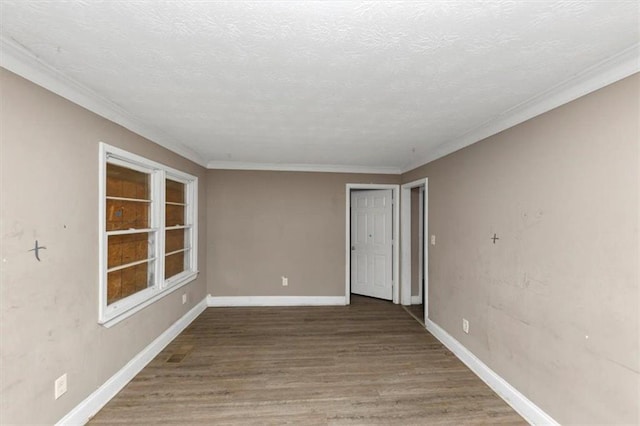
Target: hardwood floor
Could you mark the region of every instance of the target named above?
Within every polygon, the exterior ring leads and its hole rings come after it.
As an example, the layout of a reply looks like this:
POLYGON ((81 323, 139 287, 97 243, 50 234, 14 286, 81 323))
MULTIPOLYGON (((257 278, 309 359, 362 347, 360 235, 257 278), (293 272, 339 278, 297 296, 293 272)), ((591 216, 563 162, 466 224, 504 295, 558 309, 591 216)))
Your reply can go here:
POLYGON ((351 306, 342 307, 230 308, 209 308, 198 318, 91 420, 90 424, 169 424, 262 425, 281 424, 304 425, 370 425, 375 424, 430 425, 527 424, 524 420, 398 305, 353 295, 351 306))

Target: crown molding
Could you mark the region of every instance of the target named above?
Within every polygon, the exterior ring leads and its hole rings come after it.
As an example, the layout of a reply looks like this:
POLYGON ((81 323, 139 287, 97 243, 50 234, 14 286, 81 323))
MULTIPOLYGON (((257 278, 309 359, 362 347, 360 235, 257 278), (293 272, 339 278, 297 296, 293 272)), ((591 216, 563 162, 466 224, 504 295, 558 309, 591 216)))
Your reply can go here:
POLYGON ((179 142, 172 140, 161 132, 142 123, 129 112, 86 86, 68 77, 42 60, 19 44, 4 37, 0 37, 0 65, 10 71, 78 105, 158 144, 204 167, 206 163, 198 153, 179 142))
POLYGON ((332 165, 310 164, 263 163, 242 162, 228 161, 210 161, 207 165, 208 169, 246 170, 277 171, 312 172, 337 173, 381 174, 391 174, 395 175, 400 174, 401 169, 393 167, 372 167, 352 165, 332 165))
POLYGON ((423 157, 413 161, 401 169, 401 173, 407 172, 500 132, 551 110, 629 76, 640 71, 640 42, 576 74, 570 78, 519 104, 464 134, 458 137, 440 144, 423 157))

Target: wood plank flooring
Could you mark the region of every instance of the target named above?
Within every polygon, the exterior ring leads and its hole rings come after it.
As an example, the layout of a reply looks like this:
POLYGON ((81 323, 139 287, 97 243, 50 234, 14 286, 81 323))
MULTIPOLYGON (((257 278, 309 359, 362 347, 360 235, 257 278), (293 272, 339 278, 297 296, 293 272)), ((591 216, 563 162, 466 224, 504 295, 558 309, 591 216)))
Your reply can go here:
POLYGON ((111 424, 320 425, 494 425, 498 424, 519 425, 527 423, 409 315, 402 307, 378 300, 353 296, 351 306, 342 307, 230 308, 209 308, 198 318, 91 420, 90 424, 111 424))

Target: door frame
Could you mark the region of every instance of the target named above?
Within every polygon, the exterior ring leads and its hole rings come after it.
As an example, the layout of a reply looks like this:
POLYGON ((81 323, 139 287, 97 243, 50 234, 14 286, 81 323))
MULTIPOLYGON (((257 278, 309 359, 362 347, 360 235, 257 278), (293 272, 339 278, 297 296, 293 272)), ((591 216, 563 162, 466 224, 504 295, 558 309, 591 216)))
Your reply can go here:
POLYGON ((425 324, 428 317, 428 254, 429 243, 428 234, 428 178, 424 178, 408 183, 402 185, 401 190, 401 278, 400 285, 403 305, 411 305, 411 269, 412 265, 411 258, 411 189, 418 187, 424 187, 424 206, 422 214, 423 225, 421 230, 424 249, 422 255, 422 259, 424 274, 424 288, 421 290, 424 295, 424 302, 425 324))
POLYGON ((396 304, 400 303, 400 287, 399 283, 400 271, 399 272, 400 246, 398 243, 400 232, 399 222, 400 208, 400 185, 394 184, 368 184, 346 183, 346 203, 345 216, 346 220, 345 243, 345 261, 346 265, 345 278, 345 305, 350 305, 351 283, 351 195, 352 190, 365 189, 372 190, 381 189, 379 190, 391 189, 393 199, 392 216, 392 221, 393 237, 392 242, 393 246, 392 251, 392 279, 393 293, 392 302, 396 304))
MULTIPOLYGON (((424 272, 423 265, 425 264, 424 260, 425 238, 424 228, 425 220, 424 210, 425 194, 426 187, 420 187, 419 194, 419 209, 418 213, 421 220, 418 221, 418 230, 419 234, 418 249, 418 275, 419 291, 418 298, 419 302, 415 304, 423 304, 423 286, 424 272)), ((412 295, 412 305, 414 300, 412 295)))

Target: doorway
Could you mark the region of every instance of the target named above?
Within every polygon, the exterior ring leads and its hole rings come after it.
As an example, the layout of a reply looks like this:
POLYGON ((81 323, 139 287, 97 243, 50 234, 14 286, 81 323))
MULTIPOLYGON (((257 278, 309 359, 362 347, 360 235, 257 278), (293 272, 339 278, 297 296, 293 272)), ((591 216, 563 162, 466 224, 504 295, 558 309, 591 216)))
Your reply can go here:
POLYGON ((402 185, 401 194, 401 210, 402 214, 401 233, 401 265, 402 269, 401 282, 401 301, 403 305, 422 305, 423 309, 419 314, 423 323, 427 324, 428 314, 428 248, 429 244, 428 233, 428 179, 424 178, 402 185), (417 283, 417 292, 412 292, 412 281, 417 283), (412 221, 414 224, 413 228, 418 231, 412 233, 412 221), (412 241, 416 242, 412 251, 412 241), (417 209, 415 203, 418 203, 417 209))
POLYGON ((345 283, 345 304, 350 304, 351 292, 388 300, 398 304, 400 300, 399 277, 399 266, 400 248, 398 243, 399 227, 399 185, 381 184, 346 184, 346 212, 345 257, 346 266, 345 283))

